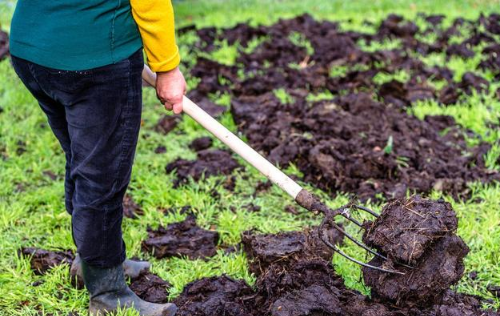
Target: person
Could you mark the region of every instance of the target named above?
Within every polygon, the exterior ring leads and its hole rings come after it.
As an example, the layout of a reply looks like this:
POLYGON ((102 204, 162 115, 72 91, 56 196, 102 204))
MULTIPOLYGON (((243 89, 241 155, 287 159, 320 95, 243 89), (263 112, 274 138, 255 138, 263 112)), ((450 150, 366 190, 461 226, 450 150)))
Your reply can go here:
POLYGON ((95 315, 103 315, 119 308, 134 308, 142 316, 175 315, 176 307, 172 304, 154 304, 143 301, 130 290, 125 281, 125 272, 132 276, 148 266, 144 263, 126 260, 126 251, 121 228, 123 214, 122 201, 129 183, 141 120, 142 98, 142 84, 141 73, 144 67, 143 48, 150 68, 157 73, 156 93, 166 109, 179 114, 182 110, 182 98, 185 92, 186 83, 179 69, 180 56, 175 37, 173 8, 170 0, 75 0, 39 1, 19 0, 12 20, 10 46, 13 67, 23 83, 35 98, 46 115, 51 129, 59 141, 66 157, 65 198, 66 209, 71 214, 73 239, 77 248, 78 257, 72 270, 81 271, 84 283, 90 295, 89 313, 95 315))

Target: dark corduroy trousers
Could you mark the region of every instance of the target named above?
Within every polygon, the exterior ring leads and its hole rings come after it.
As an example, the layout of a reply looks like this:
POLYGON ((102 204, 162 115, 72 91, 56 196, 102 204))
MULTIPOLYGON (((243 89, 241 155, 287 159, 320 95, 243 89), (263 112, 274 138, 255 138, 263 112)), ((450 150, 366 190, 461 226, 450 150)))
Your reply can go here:
POLYGON ((119 63, 83 71, 66 71, 47 68, 13 56, 12 60, 14 68, 21 80, 36 99, 48 118, 49 125, 62 146, 66 157, 65 196, 66 207, 72 218, 73 238, 82 259, 91 266, 106 268, 119 265, 124 261, 126 254, 121 227, 123 217, 122 200, 129 183, 141 120, 142 100, 142 84, 141 73, 144 65, 142 49, 119 63))

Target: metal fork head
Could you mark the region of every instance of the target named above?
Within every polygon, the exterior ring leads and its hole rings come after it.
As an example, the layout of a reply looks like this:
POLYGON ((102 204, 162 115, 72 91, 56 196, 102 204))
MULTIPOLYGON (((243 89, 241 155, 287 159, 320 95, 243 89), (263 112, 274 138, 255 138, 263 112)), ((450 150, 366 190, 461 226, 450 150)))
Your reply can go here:
MULTIPOLYGON (((357 245, 368 252, 384 260, 388 260, 387 257, 373 250, 357 239, 349 234, 335 222, 335 217, 339 215, 342 216, 362 229, 366 228, 358 221, 351 216, 350 210, 355 209, 363 211, 377 218, 380 215, 368 208, 353 204, 348 204, 338 209, 324 213, 325 216, 318 230, 318 236, 323 243, 337 253, 349 260, 361 266, 387 273, 405 275, 405 273, 393 269, 389 269, 375 266, 365 263, 349 256, 328 240, 328 237, 325 233, 327 225, 331 226, 357 245)), ((397 265, 412 269, 414 267, 402 263, 396 262, 397 265)))
MULTIPOLYGON (((366 229, 359 221, 351 217, 350 210, 355 209, 363 211, 371 215, 377 219, 380 215, 368 208, 351 203, 335 210, 330 209, 315 196, 303 188, 295 198, 295 201, 304 208, 316 214, 323 214, 324 218, 318 230, 318 236, 324 244, 342 256, 351 261, 362 266, 383 272, 404 275, 405 273, 392 269, 388 269, 371 265, 360 261, 349 256, 342 251, 336 246, 329 241, 325 233, 326 231, 325 226, 329 225, 334 228, 356 244, 358 246, 372 254, 384 260, 388 260, 387 257, 373 250, 349 234, 338 225, 334 220, 336 216, 340 215, 361 228, 366 229)), ((403 263, 396 262, 396 264, 411 269, 412 267, 403 263)))

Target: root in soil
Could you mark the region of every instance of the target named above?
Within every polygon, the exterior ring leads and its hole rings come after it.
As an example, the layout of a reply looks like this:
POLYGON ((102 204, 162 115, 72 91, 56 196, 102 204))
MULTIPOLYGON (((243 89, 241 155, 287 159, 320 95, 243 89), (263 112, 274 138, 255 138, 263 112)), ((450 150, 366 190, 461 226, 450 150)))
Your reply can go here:
POLYGON ((188 215, 184 221, 176 223, 170 224, 165 228, 161 226, 156 230, 148 229, 148 238, 142 242, 142 247, 143 251, 151 254, 159 259, 164 258, 186 256, 191 259, 207 258, 215 255, 219 238, 219 233, 203 229, 196 225, 196 221, 194 215, 188 215))

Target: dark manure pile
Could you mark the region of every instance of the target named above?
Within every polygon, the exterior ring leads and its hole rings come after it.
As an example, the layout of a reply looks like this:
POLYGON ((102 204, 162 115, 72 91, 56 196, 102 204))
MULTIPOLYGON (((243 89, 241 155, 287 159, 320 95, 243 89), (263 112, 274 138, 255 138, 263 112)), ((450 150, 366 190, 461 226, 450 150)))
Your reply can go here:
POLYGON ((177 178, 174 182, 174 187, 178 187, 179 185, 188 183, 190 177, 191 178, 198 182, 203 177, 208 177, 218 175, 230 175, 235 170, 241 167, 231 154, 226 151, 215 149, 206 149, 197 152, 197 159, 193 160, 177 159, 166 166, 166 173, 176 172, 177 178))
POLYGON ((144 252, 149 253, 159 259, 171 257, 175 257, 186 256, 191 259, 208 258, 216 254, 219 237, 218 232, 206 230, 196 225, 196 218, 192 215, 188 215, 184 221, 170 224, 166 227, 160 226, 156 231, 148 227, 148 238, 142 242, 142 248, 144 252))
POLYGON ((232 316, 244 316, 251 315, 251 309, 246 306, 246 297, 253 294, 252 288, 242 280, 236 280, 230 277, 224 275, 219 277, 205 278, 191 283, 186 286, 181 294, 174 302, 179 308, 176 315, 183 316, 217 316, 221 315, 232 316))
POLYGON ((137 295, 141 298, 146 301, 160 304, 168 302, 169 289, 171 286, 171 284, 161 278, 157 275, 150 272, 141 273, 137 278, 131 280, 130 285, 130 289, 137 295))
POLYGON ((424 199, 418 196, 408 199, 398 200, 391 202, 384 207, 381 214, 376 221, 365 224, 367 229, 362 239, 368 246, 376 248, 387 254, 390 254, 391 258, 399 262, 403 262, 409 264, 413 264, 422 257, 426 250, 436 241, 448 235, 454 234, 458 226, 458 220, 454 211, 449 203, 442 201, 433 201, 424 199))
POLYGON ((126 194, 124 197, 123 202, 123 212, 125 217, 132 219, 137 219, 138 217, 139 216, 144 215, 144 211, 133 199, 130 195, 126 194))
POLYGON ((23 257, 30 258, 30 263, 31 267, 35 274, 42 275, 46 273, 50 269, 56 266, 63 264, 71 265, 74 259, 74 255, 72 251, 68 250, 62 251, 53 251, 36 248, 28 247, 19 249, 18 254, 23 257))
MULTIPOLYGON (((318 237, 318 231, 316 227, 302 232, 293 231, 274 234, 257 234, 252 231, 247 231, 242 234, 242 243, 245 251, 251 260, 249 267, 250 271, 258 275, 264 271, 271 265, 278 262, 282 265, 286 266, 291 262, 305 257, 314 258, 320 258, 326 260, 330 260, 333 254, 330 248, 326 247, 318 237)), ((330 241, 335 244, 340 244, 343 240, 343 235, 334 229, 330 229, 327 233, 330 241)))
POLYGON ((452 285, 457 283, 462 277, 464 270, 463 258, 469 253, 469 248, 456 234, 458 220, 449 203, 442 201, 436 201, 425 200, 417 196, 407 199, 397 200, 388 204, 383 208, 381 216, 372 223, 363 237, 365 243, 387 255, 390 261, 383 262, 378 258, 371 259, 370 264, 377 266, 386 266, 395 267, 406 275, 399 275, 383 273, 373 269, 363 268, 363 272, 365 283, 372 288, 372 293, 374 298, 406 306, 427 306, 440 301, 443 293, 452 285), (406 267, 398 266, 397 263, 405 263, 411 265, 412 269, 406 267))
MULTIPOLYGON (((458 220, 449 203, 422 199, 419 195, 406 199, 407 192, 426 194, 434 190, 442 191, 458 199, 467 199, 470 195, 468 184, 472 182, 488 183, 500 180, 500 173, 486 169, 484 157, 491 147, 472 132, 460 127, 451 116, 427 116, 420 120, 411 114, 414 103, 423 100, 432 100, 444 107, 462 102, 466 96, 476 94, 480 97, 489 92, 490 83, 472 68, 459 79, 447 66, 428 66, 419 57, 435 53, 443 54, 448 58, 475 58, 478 47, 484 47, 477 71, 488 70, 500 79, 499 48, 495 38, 500 32, 500 15, 492 14, 474 21, 457 18, 450 26, 443 26, 443 16, 420 14, 424 27, 393 14, 379 23, 374 34, 342 30, 337 22, 317 21, 307 14, 266 26, 252 26, 242 23, 226 29, 185 27, 180 33, 193 32, 199 37, 192 50, 210 52, 219 49, 219 43, 238 44, 239 54, 234 65, 227 65, 199 56, 190 73, 199 79, 199 85, 188 96, 207 110, 216 108, 211 100, 217 93, 231 96, 231 113, 238 127, 250 144, 281 167, 294 163, 304 173, 303 180, 333 194, 339 191, 351 194, 362 200, 383 198, 392 199, 375 221, 365 223, 364 242, 389 258, 385 263, 375 258, 369 264, 403 271, 403 276, 363 269, 364 281, 373 290, 370 298, 346 287, 331 265, 332 252, 318 240, 316 228, 303 231, 266 234, 248 231, 241 235, 243 249, 249 261, 249 269, 257 278, 253 287, 225 275, 198 280, 189 284, 175 301, 181 315, 317 316, 324 315, 369 316, 491 316, 499 313, 481 310, 482 298, 460 294, 449 289, 463 277, 463 261, 470 249, 456 234, 458 220), (399 46, 392 49, 368 50, 364 47, 397 39, 399 46), (385 80, 379 80, 381 76, 401 73, 409 75, 385 80), (480 140, 472 147, 467 145, 466 136, 480 140), (432 33, 433 42, 421 40, 432 33), (258 43, 252 51, 248 50, 250 44, 258 43), (320 100, 310 97, 323 94, 320 100), (457 43, 456 36, 464 38, 457 43)), ((188 177, 199 179, 197 168, 190 162, 180 160, 167 167, 168 173, 176 169, 182 181, 188 177)), ((190 145, 201 161, 210 144, 209 139, 198 139, 190 145)), ((329 235, 337 243, 342 243, 342 237, 332 230, 329 235)), ((266 190, 268 186, 262 183, 255 194, 266 190)), ((225 173, 226 162, 219 173, 225 173)))
MULTIPOLYGON (((225 275, 218 277, 205 278, 188 284, 175 302, 179 307, 180 315, 213 316, 217 315, 284 316, 332 315, 349 316, 495 316, 499 313, 480 309, 483 301, 479 298, 454 292, 448 288, 461 278, 464 270, 463 259, 468 253, 467 245, 455 234, 457 223, 455 213, 447 202, 426 200, 416 196, 411 198, 395 200, 384 207, 381 216, 372 223, 365 223, 368 229, 362 240, 391 258, 383 264, 375 259, 370 264, 394 268, 407 274, 403 276, 381 273, 374 270, 363 269, 364 280, 372 289, 372 298, 367 297, 356 291, 346 288, 343 281, 335 272, 331 262, 332 252, 317 239, 317 229, 313 228, 300 232, 286 232, 275 234, 262 234, 252 231, 242 233, 243 248, 249 260, 250 270, 258 277, 253 288, 241 280, 235 280, 225 275), (401 262, 412 263, 413 269, 402 267, 401 262), (393 231, 388 229, 393 224, 393 231)), ((328 232, 337 243, 343 242, 341 236, 336 237, 335 233, 328 232)))
POLYGON ((241 98, 233 101, 233 113, 237 122, 246 128, 249 141, 267 153, 270 160, 282 165, 294 162, 304 173, 304 180, 315 184, 324 190, 350 192, 363 201, 380 194, 393 198, 405 197, 407 191, 429 192, 433 189, 444 191, 458 197, 466 198, 469 192, 467 183, 473 181, 487 182, 500 179, 500 174, 486 171, 483 156, 491 147, 486 143, 474 148, 467 148, 464 137, 451 117, 441 116, 429 116, 422 120, 373 100, 367 93, 359 93, 307 105, 283 107, 273 95, 241 98), (446 128, 448 132, 443 136, 441 132, 446 128))
POLYGON ((236 123, 251 145, 282 167, 294 162, 303 173, 304 180, 334 194, 339 191, 353 194, 362 200, 373 199, 382 196, 386 198, 403 198, 408 191, 425 195, 432 190, 440 190, 461 200, 471 196, 467 183, 500 181, 500 174, 486 168, 483 156, 492 146, 481 141, 474 147, 467 147, 464 136, 478 137, 460 127, 450 116, 427 116, 423 121, 409 114, 413 102, 421 100, 434 100, 444 106, 461 102, 464 96, 474 93, 483 94, 489 90, 489 81, 470 70, 457 81, 452 70, 444 66, 429 66, 417 57, 441 52, 448 57, 471 58, 475 55, 473 48, 482 45, 484 57, 477 70, 488 70, 500 76, 497 54, 499 50, 495 38, 500 16, 493 14, 474 21, 456 19, 448 28, 432 16, 421 15, 425 28, 396 15, 390 15, 379 24, 375 34, 340 30, 338 23, 314 20, 309 14, 280 21, 270 26, 251 26, 244 24, 221 30, 211 28, 194 30, 200 39, 193 48, 206 51, 218 49, 217 41, 226 41, 230 44, 239 43, 244 49, 251 41, 261 39, 261 43, 251 52, 240 50, 234 66, 223 65, 203 57, 199 58, 190 73, 201 80, 191 95, 194 101, 205 101, 211 94, 226 93, 231 95, 231 112, 236 123), (365 45, 397 39, 400 43, 398 48, 373 51, 363 50, 365 45), (379 75, 392 75, 402 71, 408 73, 409 77, 405 82, 394 79, 384 82, 374 79, 379 75), (307 97, 324 92, 331 94, 322 101, 315 102, 307 97), (437 34, 435 42, 429 44, 420 39, 431 33, 437 34), (287 101, 277 97, 276 89, 287 92, 287 101), (443 88, 437 90, 432 83, 437 80, 444 82, 443 88), (464 36, 463 42, 457 43, 452 40, 453 36, 464 36), (343 69, 338 75, 331 73, 337 69, 343 69))
POLYGON ((10 55, 9 46, 9 38, 8 34, 0 29, 0 61, 6 58, 10 55))

